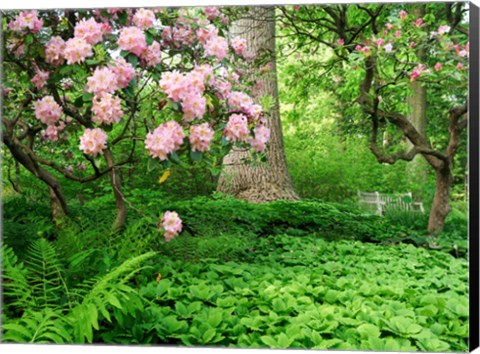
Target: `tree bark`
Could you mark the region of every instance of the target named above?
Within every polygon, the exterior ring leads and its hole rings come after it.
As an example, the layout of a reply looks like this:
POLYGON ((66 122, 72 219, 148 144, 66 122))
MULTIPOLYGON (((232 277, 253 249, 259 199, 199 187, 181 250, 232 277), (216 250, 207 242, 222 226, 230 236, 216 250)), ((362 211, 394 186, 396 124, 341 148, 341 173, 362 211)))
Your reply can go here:
POLYGON ((453 177, 449 168, 444 168, 436 171, 436 188, 431 211, 429 216, 428 231, 430 235, 436 235, 442 231, 445 223, 445 220, 451 209, 450 204, 450 190, 453 183, 453 177))
MULTIPOLYGON (((407 102, 410 106, 412 110, 408 118, 419 133, 426 141, 427 115, 427 91, 426 87, 421 85, 420 81, 415 81, 410 84, 412 91, 412 95, 407 98, 407 102)), ((412 191, 417 197, 421 196, 424 184, 425 184, 428 172, 428 165, 425 159, 421 155, 417 155, 410 163, 406 165, 407 173, 407 178, 412 186, 419 186, 412 191)), ((417 18, 423 18, 425 15, 425 4, 410 4, 411 12, 417 18)), ((416 50, 416 53, 419 63, 425 63, 426 59, 425 49, 421 47, 416 50)), ((407 138, 407 149, 409 150, 414 146, 407 138)))
POLYGON ((274 105, 268 118, 267 125, 271 131, 271 137, 266 152, 267 164, 254 166, 243 164, 242 159, 249 157, 249 152, 242 149, 234 148, 223 160, 223 170, 219 178, 217 189, 220 192, 232 194, 237 198, 253 202, 265 202, 282 199, 295 200, 299 199, 294 190, 291 178, 287 168, 286 160, 283 143, 282 128, 280 119, 276 68, 275 53, 275 26, 274 7, 264 7, 256 6, 250 8, 246 15, 234 23, 231 32, 233 36, 239 36, 247 40, 247 48, 256 56, 268 53, 271 70, 269 74, 260 75, 255 69, 250 74, 252 78, 257 78, 256 90, 253 98, 257 100, 260 96, 268 95, 274 97, 274 105))
POLYGON ((113 156, 110 150, 106 149, 104 152, 104 157, 108 167, 112 167, 111 171, 109 173, 110 178, 115 200, 116 204, 117 211, 117 215, 115 220, 112 226, 112 231, 118 231, 122 229, 125 225, 127 216, 127 208, 125 200, 122 191, 122 184, 120 172, 119 173, 118 168, 113 166, 115 165, 114 161, 113 156))
POLYGON ((48 187, 51 201, 52 219, 56 225, 60 225, 62 221, 69 213, 65 197, 64 197, 61 186, 57 178, 50 173, 38 164, 36 160, 21 147, 16 138, 9 135, 6 130, 3 135, 3 141, 10 151, 15 160, 19 162, 23 166, 30 172, 45 183, 48 187))

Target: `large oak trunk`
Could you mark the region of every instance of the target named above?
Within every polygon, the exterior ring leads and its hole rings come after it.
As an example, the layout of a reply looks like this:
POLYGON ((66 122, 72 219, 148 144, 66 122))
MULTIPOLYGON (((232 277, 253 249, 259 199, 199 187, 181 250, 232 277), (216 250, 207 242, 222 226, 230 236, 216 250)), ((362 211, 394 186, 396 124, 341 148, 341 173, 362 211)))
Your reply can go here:
POLYGON ((232 194, 241 199, 253 202, 264 202, 282 199, 297 201, 298 197, 294 190, 290 175, 287 168, 286 159, 284 151, 282 131, 279 109, 275 54, 275 30, 274 7, 262 7, 256 6, 250 8, 247 14, 233 25, 231 32, 232 36, 239 36, 247 40, 248 49, 256 56, 268 53, 270 58, 271 71, 266 75, 260 75, 255 69, 250 73, 251 77, 258 78, 254 97, 257 101, 260 96, 268 95, 274 97, 274 105, 270 113, 267 124, 271 131, 271 137, 266 151, 267 163, 259 166, 245 165, 242 160, 249 157, 249 152, 235 147, 223 160, 224 167, 219 179, 217 189, 220 192, 232 194))
MULTIPOLYGON (((113 231, 118 231, 122 229, 125 225, 127 216, 127 209, 124 197, 122 191, 122 184, 120 172, 118 171, 117 167, 113 167, 109 173, 112 187, 116 204, 117 211, 117 215, 112 227, 113 231)), ((114 161, 113 156, 110 150, 106 149, 104 152, 104 157, 108 167, 114 166, 114 161)))

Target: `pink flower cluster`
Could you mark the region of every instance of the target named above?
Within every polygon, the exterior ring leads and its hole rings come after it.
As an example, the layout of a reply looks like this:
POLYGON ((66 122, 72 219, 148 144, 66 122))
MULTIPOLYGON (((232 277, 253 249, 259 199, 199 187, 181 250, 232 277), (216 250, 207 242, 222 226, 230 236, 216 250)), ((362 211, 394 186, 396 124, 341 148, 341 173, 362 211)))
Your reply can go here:
POLYGON ((79 38, 85 40, 88 44, 93 45, 98 43, 102 41, 103 35, 103 26, 101 23, 97 23, 93 18, 87 19, 89 20, 84 19, 80 20, 75 26, 74 33, 74 38, 79 38))
POLYGON ((165 235, 164 236, 166 241, 168 242, 176 236, 182 231, 182 220, 181 220, 176 212, 166 211, 162 219, 161 225, 165 231, 165 235))
POLYGON ((199 125, 190 125, 190 135, 189 139, 191 146, 192 151, 197 151, 202 152, 209 151, 211 142, 213 138, 214 132, 208 123, 203 123, 199 125))
POLYGON ((135 71, 134 67, 123 58, 119 57, 121 58, 116 59, 112 66, 110 64, 109 69, 116 75, 116 86, 123 89, 128 86, 129 82, 132 80, 135 75, 135 71))
POLYGON ((228 103, 232 108, 241 110, 241 111, 249 116, 254 119, 258 119, 262 111, 262 107, 258 104, 254 104, 252 98, 246 94, 241 92, 236 91, 232 91, 228 96, 228 103))
POLYGON ((38 90, 42 89, 45 85, 49 77, 49 72, 36 68, 36 73, 34 77, 33 77, 31 81, 34 83, 38 90))
POLYGON ((209 24, 209 25, 199 28, 196 33, 198 42, 204 45, 210 40, 215 38, 218 37, 218 29, 213 25, 209 24))
POLYGON ((43 26, 43 19, 38 19, 38 11, 22 11, 16 16, 15 20, 10 22, 8 25, 9 29, 13 31, 18 31, 29 30, 35 33, 41 30, 43 26))
POLYGON ((190 72, 186 74, 182 74, 177 71, 163 73, 160 81, 160 85, 162 89, 172 101, 177 102, 182 101, 182 109, 185 121, 191 121, 196 118, 198 119, 202 119, 206 111, 206 100, 203 95, 205 88, 206 81, 214 83, 213 70, 211 66, 207 65, 200 66, 197 66, 190 72))
POLYGON ((247 43, 246 39, 238 37, 236 37, 231 40, 231 45, 235 53, 240 56, 244 56, 247 45, 247 43))
POLYGON ((64 56, 67 61, 69 65, 82 62, 88 57, 93 56, 92 46, 85 39, 75 37, 70 39, 65 43, 64 56))
POLYGON ((58 139, 59 133, 64 129, 66 125, 63 121, 59 121, 58 125, 53 124, 49 124, 46 129, 41 132, 41 137, 45 139, 47 139, 51 141, 57 141, 58 139))
POLYGON ((249 142, 248 140, 249 143, 256 152, 262 152, 264 151, 266 147, 266 143, 269 141, 270 137, 270 129, 267 127, 263 125, 258 125, 254 130, 254 138, 250 137, 249 142))
POLYGON ((155 15, 153 11, 141 8, 136 11, 135 14, 132 19, 134 24, 139 28, 143 30, 149 29, 150 28, 154 26, 155 19, 155 15))
POLYGON ((412 82, 416 80, 424 71, 426 67, 425 65, 421 64, 420 64, 412 71, 414 72, 410 73, 410 81, 412 82))
POLYGON ((106 67, 102 68, 96 68, 92 76, 87 79, 86 91, 92 93, 96 96, 100 96, 104 93, 110 93, 114 92, 117 88, 117 77, 112 69, 106 67))
POLYGON ((232 114, 229 119, 224 131, 224 134, 227 140, 233 142, 241 141, 242 142, 246 142, 249 134, 248 122, 247 117, 242 114, 232 114))
POLYGON ((145 142, 145 147, 149 150, 153 157, 157 157, 161 160, 167 160, 169 154, 179 149, 183 142, 185 134, 181 126, 175 121, 171 120, 171 121, 164 123, 159 126, 152 132, 147 134, 145 142))
POLYGON ((154 41, 146 50, 143 54, 142 52, 142 57, 146 63, 147 66, 152 67, 156 66, 157 65, 161 62, 161 49, 160 44, 156 41, 154 41))
POLYGON ((96 156, 103 153, 103 151, 106 147, 107 134, 99 128, 92 129, 86 128, 83 134, 80 138, 80 148, 85 154, 89 155, 96 156))
POLYGON ((99 124, 107 124, 118 123, 124 114, 121 108, 121 102, 119 98, 108 93, 102 93, 100 97, 96 97, 93 101, 92 110, 93 114, 94 112, 93 121, 99 124))
POLYGON ((57 104, 52 96, 44 96, 41 100, 37 100, 34 104, 35 113, 35 117, 40 120, 43 124, 52 125, 56 123, 60 118, 63 112, 61 106, 57 104))
POLYGON ((66 47, 65 41, 59 36, 55 36, 50 39, 47 43, 45 49, 46 61, 51 64, 57 66, 61 65, 65 60, 64 52, 66 47))
POLYGON ((220 16, 220 12, 218 8, 214 6, 209 6, 204 8, 204 12, 208 19, 209 20, 211 21, 215 19, 220 16))
POLYGON ((224 59, 227 55, 228 51, 228 43, 226 39, 222 37, 218 36, 209 40, 208 40, 204 46, 205 52, 208 55, 216 57, 220 61, 224 59))
POLYGON ((443 35, 449 32, 450 32, 451 28, 450 26, 446 25, 442 25, 438 27, 438 34, 443 35))
POLYGON ((118 39, 118 43, 119 47, 123 50, 128 51, 133 53, 139 57, 141 57, 143 53, 147 48, 146 38, 144 32, 140 28, 133 26, 128 27, 124 27, 121 31, 118 39))

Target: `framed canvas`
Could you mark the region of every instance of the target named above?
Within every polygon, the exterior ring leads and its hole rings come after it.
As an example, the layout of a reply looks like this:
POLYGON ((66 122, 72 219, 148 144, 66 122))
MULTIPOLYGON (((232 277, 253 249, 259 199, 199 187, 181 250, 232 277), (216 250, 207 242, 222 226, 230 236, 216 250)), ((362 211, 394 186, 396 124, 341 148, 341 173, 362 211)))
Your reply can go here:
POLYGON ((479 7, 471 2, 438 2, 226 3, 86 3, 77 4, 1 4, 2 210, 2 350, 18 350, 24 344, 57 344, 47 350, 105 350, 105 345, 129 350, 226 351, 271 349, 412 352, 468 352, 479 347, 479 7))

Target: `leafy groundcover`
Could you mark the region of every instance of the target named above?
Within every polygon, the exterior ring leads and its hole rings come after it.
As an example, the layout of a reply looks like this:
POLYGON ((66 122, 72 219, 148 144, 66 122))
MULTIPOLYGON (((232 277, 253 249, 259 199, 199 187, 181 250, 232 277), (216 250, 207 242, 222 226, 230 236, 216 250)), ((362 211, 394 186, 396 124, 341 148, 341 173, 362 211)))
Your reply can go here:
POLYGON ((166 343, 180 345, 205 345, 245 347, 343 349, 402 351, 466 351, 468 334, 467 262, 464 258, 457 259, 448 254, 427 250, 409 245, 385 246, 346 241, 329 242, 313 237, 298 237, 282 235, 263 239, 244 256, 248 263, 230 262, 220 264, 214 259, 205 259, 197 263, 175 261, 162 257, 155 258, 155 268, 143 273, 140 294, 145 300, 145 310, 134 317, 125 318, 110 330, 99 336, 106 341, 118 341, 121 336, 128 343, 166 343))

